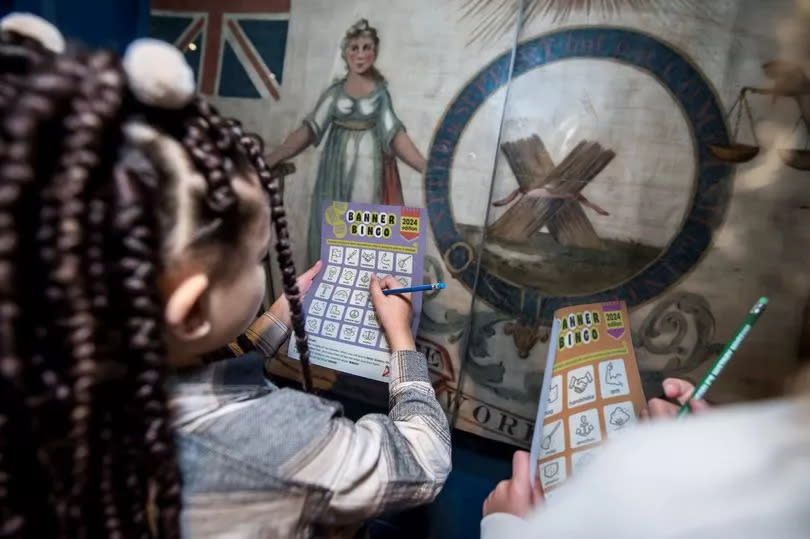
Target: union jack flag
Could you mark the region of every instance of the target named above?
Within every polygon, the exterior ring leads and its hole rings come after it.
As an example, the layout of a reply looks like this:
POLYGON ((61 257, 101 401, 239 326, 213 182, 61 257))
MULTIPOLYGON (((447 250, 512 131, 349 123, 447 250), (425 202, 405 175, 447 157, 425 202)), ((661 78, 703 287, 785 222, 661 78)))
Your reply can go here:
POLYGON ((154 37, 173 43, 184 53, 196 76, 199 91, 205 95, 227 97, 279 99, 279 90, 283 73, 290 7, 290 0, 152 0, 150 33, 154 37))

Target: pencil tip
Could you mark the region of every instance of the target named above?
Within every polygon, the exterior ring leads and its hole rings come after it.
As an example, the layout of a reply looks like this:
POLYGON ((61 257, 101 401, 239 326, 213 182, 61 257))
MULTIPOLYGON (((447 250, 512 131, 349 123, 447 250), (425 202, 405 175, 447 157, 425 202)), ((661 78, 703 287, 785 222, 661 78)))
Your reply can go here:
POLYGON ((445 288, 446 287, 445 283, 441 282, 440 282, 438 283, 437 284, 437 289, 439 289, 440 290, 445 288))

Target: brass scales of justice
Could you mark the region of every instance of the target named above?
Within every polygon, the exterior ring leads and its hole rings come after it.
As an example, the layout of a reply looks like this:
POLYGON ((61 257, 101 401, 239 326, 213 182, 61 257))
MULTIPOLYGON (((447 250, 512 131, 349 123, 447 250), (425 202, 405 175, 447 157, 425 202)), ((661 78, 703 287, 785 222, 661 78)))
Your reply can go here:
POLYGON ((731 142, 727 145, 709 144, 708 149, 713 156, 722 161, 729 163, 741 163, 749 161, 758 155, 760 148, 748 99, 748 94, 772 95, 774 101, 778 98, 791 98, 796 101, 799 111, 799 116, 794 125, 791 135, 795 135, 798 128, 803 125, 805 134, 804 148, 779 148, 778 153, 781 159, 787 166, 799 170, 810 170, 810 96, 810 80, 800 66, 785 61, 770 61, 762 65, 765 75, 773 81, 773 87, 766 88, 743 87, 727 113, 728 121, 734 116, 734 122, 731 135, 731 142), (744 112, 754 144, 739 143, 739 129, 744 112))

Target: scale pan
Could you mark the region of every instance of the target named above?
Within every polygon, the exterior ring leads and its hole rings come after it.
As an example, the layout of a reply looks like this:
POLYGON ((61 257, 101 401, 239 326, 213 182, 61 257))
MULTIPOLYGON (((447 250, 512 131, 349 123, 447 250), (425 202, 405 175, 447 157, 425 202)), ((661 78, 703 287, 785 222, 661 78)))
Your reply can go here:
POLYGON ((785 164, 795 169, 802 170, 810 170, 810 150, 794 149, 779 149, 778 151, 781 158, 785 164))
POLYGON ((709 144, 708 147, 711 154, 718 159, 725 162, 738 163, 746 162, 754 158, 759 153, 759 147, 745 144, 733 143, 727 145, 709 144))

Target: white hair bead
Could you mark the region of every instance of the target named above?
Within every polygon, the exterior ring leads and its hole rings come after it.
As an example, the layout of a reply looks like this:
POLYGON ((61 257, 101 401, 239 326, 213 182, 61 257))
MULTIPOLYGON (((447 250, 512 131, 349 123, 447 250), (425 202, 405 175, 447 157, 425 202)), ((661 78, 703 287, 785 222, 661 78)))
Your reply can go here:
POLYGON ((59 30, 52 24, 41 17, 28 13, 11 13, 0 20, 0 31, 7 32, 13 32, 35 40, 42 44, 45 48, 55 53, 60 54, 64 52, 65 48, 65 41, 63 36, 59 30))
POLYGON ((123 66, 126 73, 130 89, 136 98, 146 105, 169 109, 182 108, 190 102, 195 92, 195 82, 193 72, 180 51, 166 42, 149 38, 143 38, 135 41, 129 45, 123 59, 123 66))

